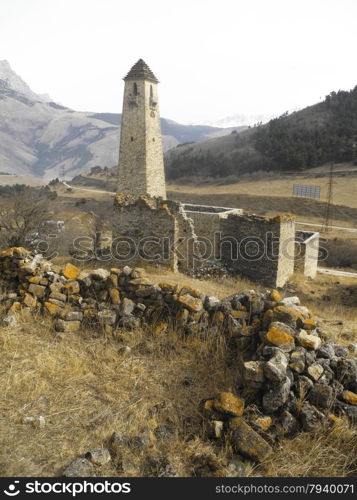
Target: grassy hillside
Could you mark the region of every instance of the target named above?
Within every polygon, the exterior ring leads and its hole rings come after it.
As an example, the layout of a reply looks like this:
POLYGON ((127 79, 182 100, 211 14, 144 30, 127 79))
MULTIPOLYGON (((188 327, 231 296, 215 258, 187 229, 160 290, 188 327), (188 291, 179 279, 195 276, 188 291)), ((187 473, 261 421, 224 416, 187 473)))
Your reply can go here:
POLYGON ((237 134, 233 131, 231 135, 181 147, 172 150, 166 154, 166 169, 168 180, 201 176, 219 178, 238 175, 243 173, 260 171, 297 171, 319 166, 329 162, 353 162, 357 160, 357 85, 352 91, 331 92, 324 101, 289 115, 285 114, 263 125, 259 125, 237 134))
MULTIPOLYGON (((211 136, 214 137, 223 134, 229 133, 230 129, 223 129, 219 127, 215 127, 204 125, 183 125, 172 120, 161 118, 161 129, 163 136, 170 136, 175 138, 178 143, 192 142, 205 140, 206 138, 211 136)), ((90 118, 98 119, 113 125, 119 126, 121 123, 122 115, 114 113, 93 113, 90 118)), ((233 130, 241 131, 246 129, 246 126, 236 126, 233 130)))

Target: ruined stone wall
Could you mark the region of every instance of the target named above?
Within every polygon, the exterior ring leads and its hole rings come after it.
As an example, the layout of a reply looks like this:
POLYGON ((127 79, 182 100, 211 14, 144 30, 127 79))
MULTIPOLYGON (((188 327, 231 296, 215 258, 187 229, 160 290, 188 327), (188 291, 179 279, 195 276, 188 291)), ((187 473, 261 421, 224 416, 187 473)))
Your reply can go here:
POLYGON ((226 266, 229 270, 247 277, 252 280, 274 286, 283 286, 294 270, 294 256, 295 226, 292 218, 280 216, 272 218, 238 214, 234 211, 223 213, 186 211, 181 203, 148 196, 117 195, 114 204, 113 247, 115 258, 119 258, 121 264, 128 263, 140 265, 144 262, 161 265, 170 269, 190 273, 201 267, 218 262, 226 266), (126 260, 125 256, 131 243, 136 250, 126 260))
POLYGON ((149 264, 156 264, 176 271, 178 264, 176 253, 172 249, 172 244, 178 239, 178 221, 167 205, 159 198, 154 198, 147 196, 136 197, 129 195, 117 195, 114 202, 114 213, 112 237, 112 253, 114 258, 118 260, 118 265, 129 264, 133 265, 145 262, 149 264))
POLYGON ((220 217, 218 213, 213 213, 205 212, 186 212, 187 216, 192 219, 194 226, 195 233, 201 242, 201 246, 203 251, 207 250, 207 258, 210 254, 210 258, 218 258, 219 243, 220 237, 220 217))
POLYGON ((175 216, 177 223, 177 238, 173 246, 178 265, 178 270, 192 275, 192 273, 196 266, 200 265, 200 260, 198 256, 200 253, 200 249, 197 243, 197 239, 196 228, 194 222, 184 209, 182 203, 169 200, 164 201, 168 206, 171 213, 175 216))
POLYGON ((114 257, 119 259, 120 264, 127 263, 132 265, 145 263, 161 265, 175 271, 179 270, 190 274, 197 263, 194 256, 197 251, 195 248, 196 238, 193 221, 185 214, 181 203, 148 196, 141 196, 137 198, 133 196, 120 194, 115 198, 114 207, 114 217, 112 237, 112 246, 114 250, 114 257), (135 258, 125 259, 125 250, 130 243, 136 249, 135 258))
POLYGON ((317 273, 319 250, 319 232, 296 231, 296 242, 295 261, 294 270, 303 274, 308 277, 315 278, 317 273))
POLYGON ((147 194, 154 196, 166 197, 161 129, 157 90, 157 84, 143 79, 129 79, 125 83, 123 106, 118 174, 118 192, 135 195, 147 194))
POLYGON ((270 286, 283 286, 288 278, 293 273, 294 263, 294 234, 295 230, 293 218, 286 216, 278 216, 273 218, 250 215, 233 215, 221 220, 222 237, 221 244, 221 254, 226 266, 238 274, 245 276, 254 281, 260 282, 270 286))
POLYGON ((184 204, 184 209, 188 217, 193 220, 195 233, 200 241, 201 250, 208 259, 220 259, 220 254, 221 224, 221 220, 226 218, 231 214, 241 214, 244 212, 240 209, 236 209, 221 207, 188 204, 184 204))
POLYGON ((284 216, 278 216, 272 220, 278 219, 280 225, 278 269, 277 270, 276 286, 282 287, 284 285, 294 272, 295 244, 295 221, 294 217, 284 216))

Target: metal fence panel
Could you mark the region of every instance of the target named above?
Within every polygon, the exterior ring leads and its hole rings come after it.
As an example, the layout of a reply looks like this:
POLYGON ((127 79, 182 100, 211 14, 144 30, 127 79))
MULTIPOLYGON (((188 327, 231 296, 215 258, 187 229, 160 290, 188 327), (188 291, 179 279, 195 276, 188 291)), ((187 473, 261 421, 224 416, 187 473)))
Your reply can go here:
POLYGON ((304 185, 298 184, 294 184, 293 187, 293 195, 298 196, 314 198, 320 198, 320 186, 304 185))

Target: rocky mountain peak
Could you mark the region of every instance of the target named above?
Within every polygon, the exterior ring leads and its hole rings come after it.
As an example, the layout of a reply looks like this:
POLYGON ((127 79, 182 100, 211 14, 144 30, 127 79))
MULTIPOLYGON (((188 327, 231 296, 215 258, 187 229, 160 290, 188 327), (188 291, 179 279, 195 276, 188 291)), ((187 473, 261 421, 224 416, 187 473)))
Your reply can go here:
POLYGON ((33 100, 44 102, 49 102, 51 99, 47 96, 43 96, 39 95, 32 91, 28 84, 13 70, 7 60, 0 60, 0 80, 4 80, 6 87, 33 100))

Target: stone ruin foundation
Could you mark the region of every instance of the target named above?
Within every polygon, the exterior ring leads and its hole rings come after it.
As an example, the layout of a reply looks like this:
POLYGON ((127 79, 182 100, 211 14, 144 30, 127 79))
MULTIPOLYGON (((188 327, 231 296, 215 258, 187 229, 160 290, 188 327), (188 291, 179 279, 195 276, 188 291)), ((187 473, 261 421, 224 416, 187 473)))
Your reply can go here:
MULTIPOLYGON (((242 209, 186 204, 145 195, 137 197, 130 195, 118 194, 114 200, 113 249, 114 256, 124 264, 156 264, 175 271, 179 270, 194 275, 197 269, 218 266, 224 267, 230 273, 245 276, 252 280, 271 286, 283 286, 294 271, 295 243, 295 222, 293 216, 262 217, 243 213, 242 209)), ((312 262, 313 257, 311 253, 307 252, 312 262)))

